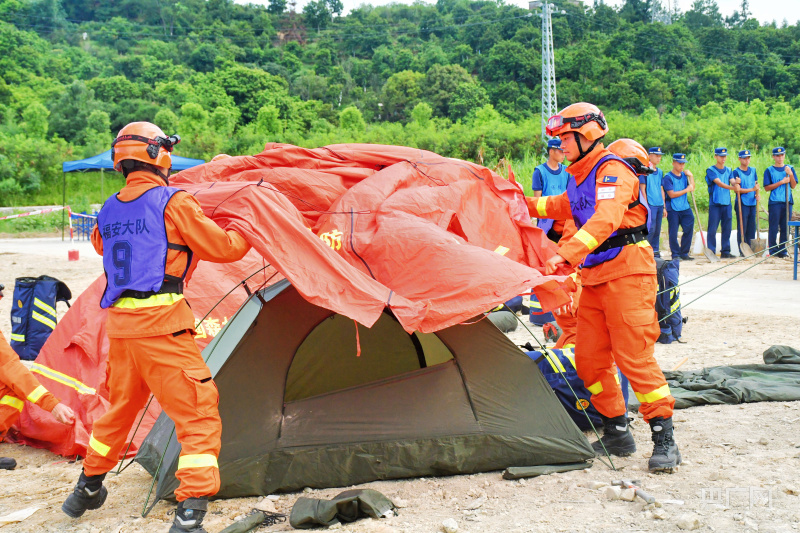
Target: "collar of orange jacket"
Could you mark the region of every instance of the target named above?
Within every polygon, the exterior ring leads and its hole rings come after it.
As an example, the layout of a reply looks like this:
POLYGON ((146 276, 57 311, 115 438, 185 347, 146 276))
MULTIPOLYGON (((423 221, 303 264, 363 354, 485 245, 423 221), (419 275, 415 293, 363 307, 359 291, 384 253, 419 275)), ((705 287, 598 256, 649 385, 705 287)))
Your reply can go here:
POLYGON ((118 198, 123 201, 130 201, 140 196, 149 190, 156 187, 165 185, 164 180, 158 176, 152 173, 144 171, 135 171, 128 174, 125 187, 120 192, 118 198))
POLYGON ((145 171, 135 171, 128 174, 126 181, 126 186, 133 187, 137 187, 147 185, 164 186, 165 182, 161 177, 153 173, 145 171))
POLYGON ((607 155, 612 155, 612 153, 600 145, 597 145, 588 155, 578 162, 571 164, 567 168, 567 172, 574 176, 577 184, 582 183, 600 159, 607 155))

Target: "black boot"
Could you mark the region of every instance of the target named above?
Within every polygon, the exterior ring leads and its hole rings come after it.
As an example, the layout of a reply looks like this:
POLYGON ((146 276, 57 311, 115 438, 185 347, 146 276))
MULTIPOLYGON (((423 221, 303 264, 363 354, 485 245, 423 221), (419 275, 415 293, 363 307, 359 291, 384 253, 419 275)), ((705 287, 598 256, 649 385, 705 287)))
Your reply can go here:
POLYGON ((78 481, 73 492, 65 501, 62 505, 62 511, 72 518, 78 518, 84 514, 86 510, 95 510, 101 507, 107 498, 108 492, 101 482, 105 479, 105 474, 94 476, 88 476, 82 471, 78 481))
POLYGON ((0 470, 13 470, 16 468, 17 464, 16 460, 12 458, 0 457, 0 470))
POLYGON ((627 414, 611 418, 600 415, 604 422, 604 434, 601 439, 602 445, 599 441, 592 443, 592 448, 598 456, 602 456, 606 455, 606 450, 609 454, 624 457, 633 454, 636 450, 636 445, 628 424, 627 414))
POLYGON ((673 473, 676 467, 681 464, 682 460, 680 452, 674 439, 672 418, 657 417, 649 421, 651 428, 654 445, 653 453, 649 461, 648 467, 651 472, 662 472, 673 473))
POLYGON ((206 533, 206 531, 202 526, 202 522, 207 510, 208 498, 190 498, 184 501, 180 502, 179 501, 174 521, 168 533, 206 533))

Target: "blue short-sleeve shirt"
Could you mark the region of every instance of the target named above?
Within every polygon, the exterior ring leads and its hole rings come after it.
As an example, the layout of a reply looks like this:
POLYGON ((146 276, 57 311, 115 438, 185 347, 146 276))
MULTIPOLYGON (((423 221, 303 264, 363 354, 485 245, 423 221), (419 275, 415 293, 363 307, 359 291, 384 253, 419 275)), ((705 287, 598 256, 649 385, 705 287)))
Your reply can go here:
MULTIPOLYGON (((665 191, 677 191, 686 189, 688 186, 688 177, 683 172, 679 175, 675 175, 671 171, 664 175, 662 185, 665 191)), ((669 211, 683 211, 689 209, 688 194, 675 198, 671 198, 666 194, 666 209, 669 211)))
POLYGON ((553 170, 545 163, 536 167, 533 173, 532 180, 532 189, 535 191, 541 191, 543 196, 554 196, 559 195, 566 191, 567 182, 569 175, 566 171, 566 166, 559 164, 559 169, 553 170))

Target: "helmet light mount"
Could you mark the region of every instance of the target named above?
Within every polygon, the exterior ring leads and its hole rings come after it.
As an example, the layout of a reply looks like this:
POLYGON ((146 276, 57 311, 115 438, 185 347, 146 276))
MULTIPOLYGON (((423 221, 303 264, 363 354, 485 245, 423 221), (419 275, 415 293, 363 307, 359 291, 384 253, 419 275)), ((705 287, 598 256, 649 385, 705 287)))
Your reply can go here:
POLYGON ((138 135, 127 134, 118 136, 112 143, 112 160, 114 157, 114 147, 118 142, 133 141, 139 142, 147 144, 146 153, 152 159, 156 159, 162 146, 167 152, 171 153, 176 145, 182 140, 178 134, 174 134, 167 137, 158 136, 153 139, 138 135))

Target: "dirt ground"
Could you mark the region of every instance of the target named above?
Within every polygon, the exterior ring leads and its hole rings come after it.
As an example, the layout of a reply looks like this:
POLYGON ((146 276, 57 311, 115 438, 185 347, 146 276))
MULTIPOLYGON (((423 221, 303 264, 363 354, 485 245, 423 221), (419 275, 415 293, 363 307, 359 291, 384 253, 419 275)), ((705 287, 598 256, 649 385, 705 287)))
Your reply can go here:
MULTIPOLYGON (((633 425, 639 451, 630 458, 615 458, 616 473, 600 462, 586 470, 519 481, 504 481, 498 472, 475 475, 379 482, 362 485, 383 492, 401 506, 397 517, 379 520, 363 520, 339 529, 354 533, 441 532, 443 520, 454 518, 460 532, 518 532, 677 531, 681 524, 702 531, 790 532, 800 530, 800 401, 700 407, 675 412, 676 435, 685 463, 674 475, 650 475, 645 468, 651 448, 649 430, 640 418, 633 425), (647 509, 642 501, 607 500, 603 489, 590 489, 591 482, 607 483, 622 478, 641 480, 641 486, 662 502, 662 508, 647 509)), ((688 356, 681 370, 728 364, 760 363, 763 351, 774 343, 800 347, 800 310, 800 282, 791 281, 791 263, 772 259, 741 275, 739 285, 724 285, 716 294, 752 290, 752 305, 720 306, 714 309, 703 308, 701 300, 684 311, 689 320, 684 330, 683 344, 657 345, 656 354, 663 369, 670 369, 688 356), (760 282, 779 283, 778 294, 767 294, 760 282)), ((39 509, 23 522, 0 527, 1 532, 69 531, 74 532, 165 532, 170 526, 172 505, 161 502, 146 519, 139 516, 152 478, 137 465, 105 481, 111 495, 103 508, 72 521, 59 510, 61 502, 71 490, 81 467, 47 451, 0 443, 0 456, 14 457, 21 465, 13 472, 0 471, 0 516, 31 507, 39 509)), ((0 240, 0 281, 8 287, 0 308, 0 328, 7 337, 10 332, 9 310, 15 276, 49 274, 67 282, 76 296, 102 272, 101 261, 84 242, 79 245, 80 261, 67 262, 67 246, 55 240, 0 240)), ((210 533, 218 532, 251 510, 259 501, 258 497, 212 502, 205 525, 210 533)), ((681 265, 684 280, 720 267, 699 260, 681 265)), ((748 261, 703 278, 720 282, 754 263, 748 261)), ((274 501, 275 510, 288 514, 299 494, 287 494, 274 501)), ((312 490, 307 496, 330 499, 342 489, 312 490)), ((526 331, 517 331, 510 336, 518 344, 530 340, 526 331)), ((266 531, 289 531, 289 523, 270 527, 266 531)), ((60 315, 67 309, 60 303, 60 315)))

